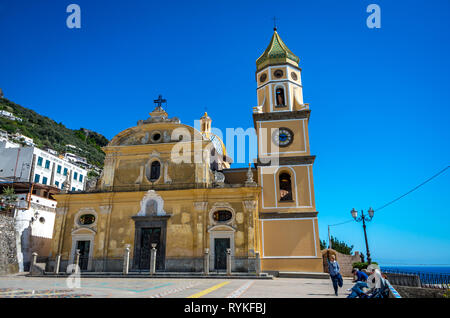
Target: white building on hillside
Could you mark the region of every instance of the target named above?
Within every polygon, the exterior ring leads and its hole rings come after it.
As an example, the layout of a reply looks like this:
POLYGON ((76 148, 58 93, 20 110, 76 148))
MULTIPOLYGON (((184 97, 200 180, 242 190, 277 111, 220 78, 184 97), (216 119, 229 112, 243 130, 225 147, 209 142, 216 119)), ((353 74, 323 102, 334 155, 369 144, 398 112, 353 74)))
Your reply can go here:
POLYGON ((87 174, 87 170, 80 167, 66 160, 53 155, 36 147, 21 147, 19 148, 0 148, 0 177, 7 178, 11 180, 39 183, 43 185, 47 185, 61 189, 63 189, 63 182, 67 179, 69 183, 69 191, 83 191, 85 188, 85 183, 87 174))
POLYGON ((16 120, 21 122, 23 120, 20 118, 15 116, 10 112, 4 110, 0 110, 0 117, 1 117, 11 120, 16 121, 16 120))
POLYGON ((72 153, 68 153, 68 152, 64 154, 64 158, 70 162, 75 163, 87 164, 87 159, 83 157, 76 155, 72 153))
POLYGON ((8 138, 8 134, 7 131, 5 131, 1 129, 0 130, 0 138, 8 138))
POLYGON ((19 133, 17 133, 12 136, 15 141, 20 141, 24 142, 27 146, 31 146, 29 147, 35 146, 33 139, 23 135, 19 133))
POLYGON ((9 140, 7 139, 9 138, 4 138, 0 137, 0 148, 17 148, 21 146, 22 145, 13 142, 9 140))

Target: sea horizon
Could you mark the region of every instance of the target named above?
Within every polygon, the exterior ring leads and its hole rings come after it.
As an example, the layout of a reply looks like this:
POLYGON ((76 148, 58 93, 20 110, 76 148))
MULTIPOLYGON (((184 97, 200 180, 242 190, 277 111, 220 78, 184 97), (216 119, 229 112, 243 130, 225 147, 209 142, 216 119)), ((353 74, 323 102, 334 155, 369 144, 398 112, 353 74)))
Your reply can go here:
POLYGON ((379 266, 383 270, 394 270, 402 272, 406 272, 417 273, 417 272, 424 273, 441 274, 445 274, 450 275, 450 264, 422 264, 407 265, 389 264, 384 264, 379 266))

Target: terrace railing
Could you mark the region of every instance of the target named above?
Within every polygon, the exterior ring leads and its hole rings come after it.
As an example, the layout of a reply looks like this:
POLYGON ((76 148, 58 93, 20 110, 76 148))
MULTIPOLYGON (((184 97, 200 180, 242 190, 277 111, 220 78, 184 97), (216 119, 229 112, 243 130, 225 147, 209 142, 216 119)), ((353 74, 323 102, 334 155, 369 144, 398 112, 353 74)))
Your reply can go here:
POLYGON ((442 289, 450 289, 450 274, 429 273, 423 272, 409 272, 391 269, 387 269, 382 271, 388 278, 389 282, 393 285, 405 286, 420 287, 442 289))

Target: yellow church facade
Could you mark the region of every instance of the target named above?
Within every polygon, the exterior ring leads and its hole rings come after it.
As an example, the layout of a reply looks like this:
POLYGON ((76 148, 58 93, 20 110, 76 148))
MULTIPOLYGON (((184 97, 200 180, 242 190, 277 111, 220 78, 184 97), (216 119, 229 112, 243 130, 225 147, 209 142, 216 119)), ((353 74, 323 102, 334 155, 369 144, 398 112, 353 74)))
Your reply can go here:
POLYGON ((71 192, 55 195, 58 204, 50 259, 61 254, 61 269, 74 262, 77 249, 80 254, 80 268, 86 271, 122 271, 125 247, 130 249, 130 271, 148 271, 150 266, 150 251, 153 245, 156 249, 156 271, 202 272, 205 252, 209 255, 211 271, 226 270, 226 249, 231 251, 233 272, 255 272, 257 254, 261 258, 261 271, 323 272, 322 259, 320 253, 317 216, 315 205, 312 167, 315 157, 310 154, 308 130, 309 105, 303 103, 301 71, 298 65, 299 59, 288 49, 275 30, 270 44, 258 60, 256 73, 258 106, 253 107, 253 119, 258 141, 258 157, 253 168, 230 169, 231 160, 221 139, 211 132, 211 118, 205 113, 200 120, 200 130, 183 124, 177 117, 170 118, 163 108, 161 96, 156 102, 157 106, 148 119, 138 121, 136 126, 119 132, 103 150, 106 154, 103 173, 96 183, 90 183, 86 192, 71 192))

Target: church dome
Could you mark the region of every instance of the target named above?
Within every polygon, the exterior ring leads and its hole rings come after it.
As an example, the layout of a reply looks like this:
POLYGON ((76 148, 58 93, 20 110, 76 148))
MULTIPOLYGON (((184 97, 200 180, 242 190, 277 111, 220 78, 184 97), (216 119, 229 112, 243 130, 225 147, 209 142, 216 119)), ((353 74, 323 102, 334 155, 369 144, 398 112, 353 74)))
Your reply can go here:
POLYGON ((219 154, 222 155, 226 156, 227 154, 225 146, 223 142, 220 137, 215 134, 211 133, 207 136, 204 133, 203 136, 208 139, 213 143, 214 147, 219 154))
POLYGON ((274 28, 274 33, 268 47, 266 49, 260 57, 256 61, 257 71, 259 71, 265 67, 269 65, 284 64, 288 63, 298 67, 299 59, 284 43, 279 35, 274 28))

